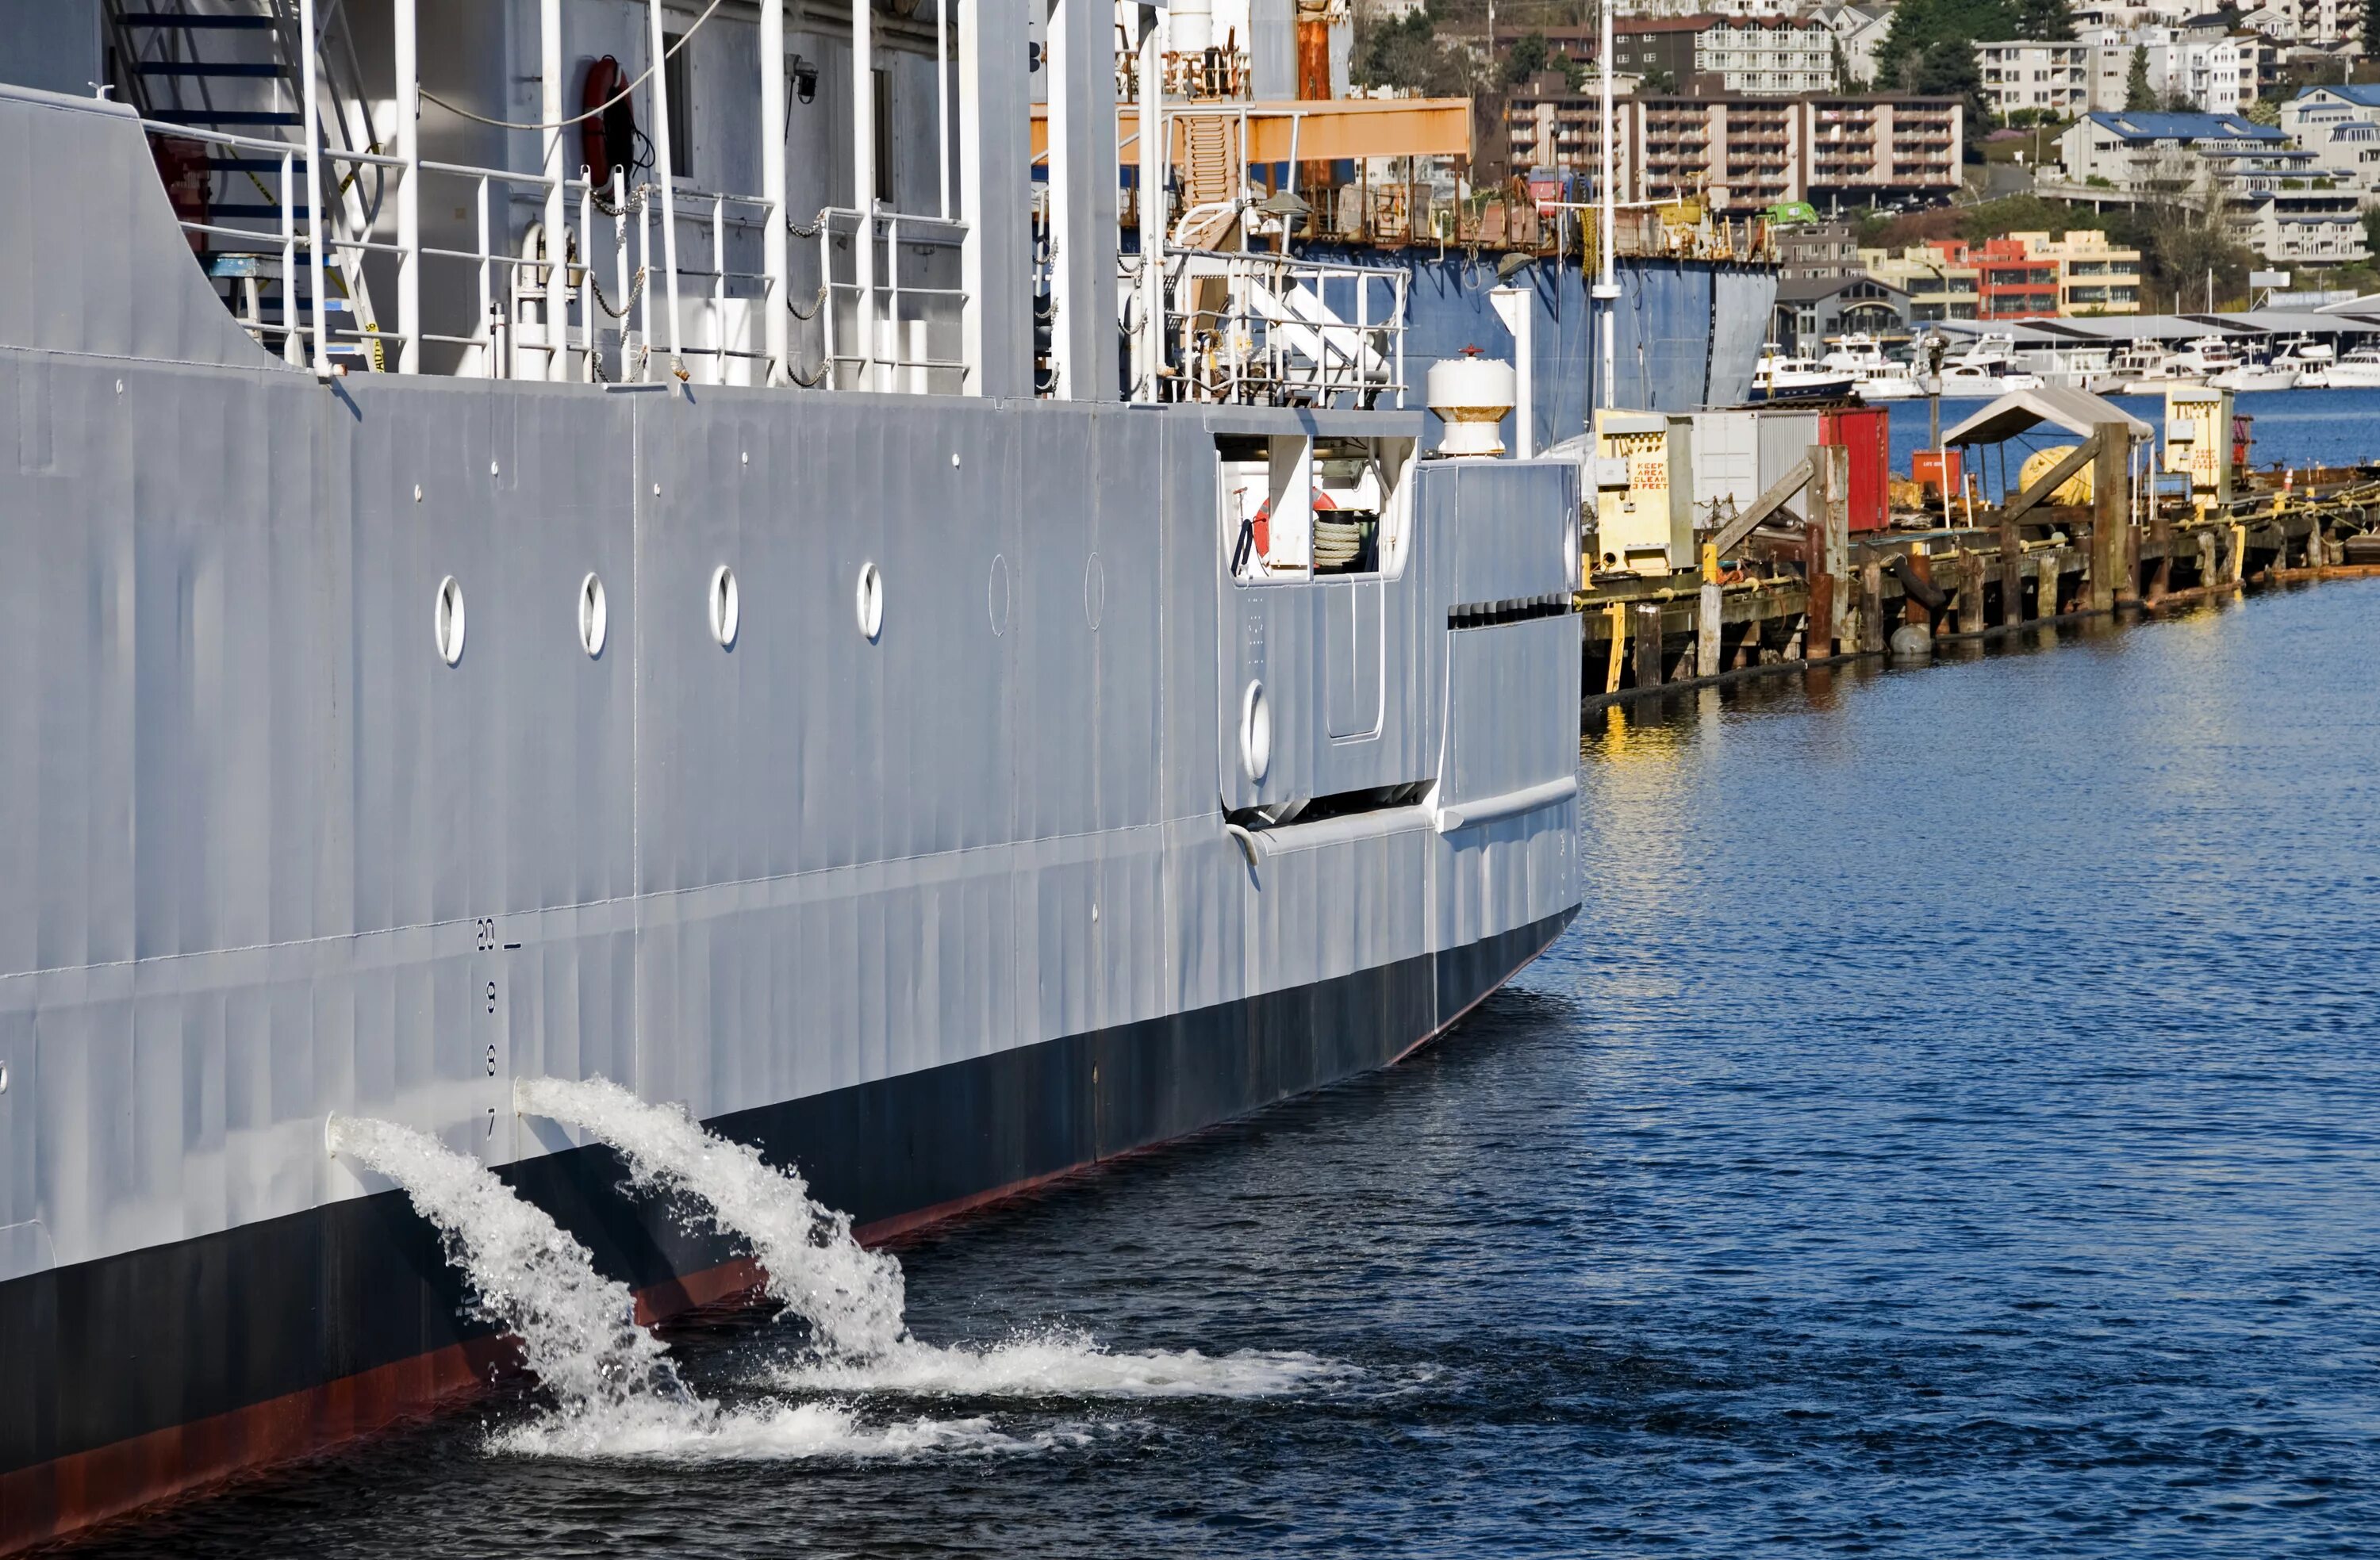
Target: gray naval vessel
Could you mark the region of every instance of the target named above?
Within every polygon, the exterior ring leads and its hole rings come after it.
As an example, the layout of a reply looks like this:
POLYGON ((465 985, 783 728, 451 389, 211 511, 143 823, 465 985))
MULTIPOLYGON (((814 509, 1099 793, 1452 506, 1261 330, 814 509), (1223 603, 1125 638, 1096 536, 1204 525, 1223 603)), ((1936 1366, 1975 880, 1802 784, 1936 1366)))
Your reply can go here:
POLYGON ((1159 56, 1159 13, 1088 1, 917 0, 836 15, 787 0, 346 0, 12 1, 0 109, 0 1548, 16 1548, 411 1414, 480 1380, 501 1346, 460 1310, 461 1282, 399 1191, 324 1151, 334 1112, 407 1123, 496 1167, 662 1316, 749 1284, 749 1261, 621 1193, 616 1158, 511 1107, 515 1079, 607 1076, 794 1166, 873 1239, 1393 1060, 1440 1034, 1553 939, 1576 912, 1577 476, 1566 464, 1431 459, 1407 389, 1388 273, 1121 240, 1114 44, 1159 56), (1030 99, 1050 103, 1047 163, 1027 140, 1030 99))

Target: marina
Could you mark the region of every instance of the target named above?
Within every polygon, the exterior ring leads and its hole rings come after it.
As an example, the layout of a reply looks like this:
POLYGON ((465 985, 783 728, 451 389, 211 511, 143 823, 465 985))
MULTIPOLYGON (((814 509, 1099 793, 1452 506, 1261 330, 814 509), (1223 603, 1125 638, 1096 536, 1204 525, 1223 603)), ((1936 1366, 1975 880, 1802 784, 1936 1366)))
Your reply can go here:
MULTIPOLYGON (((2250 588, 2364 576, 2380 562, 2380 466, 2362 458, 2373 445, 2363 396, 2337 394, 2338 411, 2291 417, 2291 408, 2324 405, 2277 394, 2192 401, 2209 393, 2177 385, 2182 401, 2107 400, 2075 392, 2014 396, 1967 411, 1965 423, 1931 435, 1925 407, 1904 404, 1892 410, 1887 446, 1854 456, 1844 441, 1813 447, 1764 495, 1740 476, 1730 491, 1690 461, 1673 470, 1716 523, 1691 526, 1703 559, 1694 570, 1668 568, 1669 538, 1637 568, 1597 570, 1579 590, 1586 708, 1677 685, 1694 686, 1868 656, 1920 660, 1952 647, 2112 614, 2153 613, 2250 588), (2192 481, 2164 435, 2188 427, 2181 406, 2203 406, 2205 430, 2224 429, 2222 485, 2192 481), (2251 469, 2230 438, 2259 420, 2301 465, 2251 469), (1954 492, 1888 474, 1944 467, 1937 447, 1970 463, 1954 492), (2086 467, 2113 499, 2105 509, 2078 489, 2086 467), (2094 449, 2094 417, 2124 426, 2126 433, 2094 449), (1867 466, 1864 509, 1854 524, 1854 458, 1867 466), (2010 483, 2009 452, 2032 458, 2010 483)), ((1690 425, 1707 439, 1729 431, 1720 418, 1751 414, 1707 414, 1690 425)), ((1767 453, 1767 465, 1783 471, 1790 451, 1767 453)), ((1821 427, 1810 412, 1803 438, 1821 427)), ((1625 489, 1605 509, 1634 499, 1625 489)))

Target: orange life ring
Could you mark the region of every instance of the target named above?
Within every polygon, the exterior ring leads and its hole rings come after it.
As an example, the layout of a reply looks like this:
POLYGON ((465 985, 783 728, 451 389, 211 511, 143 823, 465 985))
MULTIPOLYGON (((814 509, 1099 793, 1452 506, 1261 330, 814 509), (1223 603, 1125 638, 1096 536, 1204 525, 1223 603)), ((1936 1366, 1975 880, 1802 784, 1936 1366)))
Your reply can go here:
POLYGON ((599 185, 607 181, 613 166, 632 170, 638 165, 635 146, 638 135, 631 99, 619 96, 628 85, 625 71, 614 56, 607 54, 589 65, 582 90, 580 112, 590 116, 581 121, 582 158, 592 180, 599 185))

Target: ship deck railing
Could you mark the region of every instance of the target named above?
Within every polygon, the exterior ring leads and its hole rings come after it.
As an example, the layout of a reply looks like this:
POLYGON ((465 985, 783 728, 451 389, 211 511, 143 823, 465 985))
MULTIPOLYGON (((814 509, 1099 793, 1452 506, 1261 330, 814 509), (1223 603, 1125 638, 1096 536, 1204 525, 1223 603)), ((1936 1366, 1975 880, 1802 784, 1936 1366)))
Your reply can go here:
POLYGON ((1404 269, 1309 260, 1271 252, 1167 248, 1166 333, 1173 359, 1161 372, 1161 400, 1359 408, 1404 405, 1404 346, 1410 275, 1404 269))
MULTIPOLYGON (((447 347, 448 371, 461 377, 645 382, 673 372, 709 383, 763 383, 769 375, 771 277, 764 267, 738 262, 764 242, 772 210, 764 197, 641 181, 570 176, 318 146, 310 165, 306 144, 159 119, 139 121, 150 137, 208 148, 207 175, 248 175, 273 214, 247 221, 176 214, 212 279, 235 284, 234 317, 253 338, 294 365, 356 359, 371 371, 430 372, 423 346, 447 347), (419 297, 431 268, 464 268, 475 324, 468 333, 394 327, 358 303, 363 258, 377 254, 396 261, 399 320, 421 318, 419 297), (418 215, 429 187, 441 180, 468 186, 477 240, 470 248, 423 242, 418 215), (372 171, 395 185, 370 231, 343 231, 336 200, 307 200, 309 166, 320 169, 327 190, 372 171), (504 238, 516 203, 550 210, 558 186, 566 231, 562 285, 554 286, 541 224, 511 253, 504 238)), ((809 298, 795 297, 789 273, 782 287, 791 322, 820 321, 819 367, 806 375, 786 352, 785 377, 799 384, 884 389, 963 388, 968 367, 954 349, 934 357, 923 345, 955 338, 967 293, 904 272, 902 252, 956 251, 969 231, 965 221, 880 209, 871 214, 884 266, 835 268, 836 245, 856 254, 859 211, 831 207, 787 233, 817 239, 819 286, 809 298)))

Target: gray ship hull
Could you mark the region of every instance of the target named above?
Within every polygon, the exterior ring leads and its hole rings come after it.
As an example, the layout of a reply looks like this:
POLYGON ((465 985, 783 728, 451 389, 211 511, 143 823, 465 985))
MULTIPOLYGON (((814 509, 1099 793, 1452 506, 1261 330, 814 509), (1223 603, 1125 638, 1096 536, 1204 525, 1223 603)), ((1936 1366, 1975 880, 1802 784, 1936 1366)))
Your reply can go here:
POLYGON ((607 1075, 766 1147, 877 1236, 1386 1062, 1432 1036, 1542 949, 1576 910, 1575 474, 1566 465, 1421 465, 1396 564, 1374 576, 1253 587, 1234 578, 1218 516, 1218 436, 1417 436, 1417 417, 308 375, 267 358, 224 318, 171 222, 137 126, 103 105, 0 90, 0 202, 48 216, 0 235, 0 1548, 27 1542, 411 1412, 474 1382, 502 1348, 458 1320, 458 1281, 401 1198, 322 1149, 332 1112, 406 1121, 483 1158, 551 1211, 660 1315, 748 1282, 737 1256, 623 1196, 609 1155, 510 1107, 516 1077, 607 1075), (1271 701, 1271 762, 1252 779, 1240 732, 1251 683, 1271 701), (606 632, 590 654, 582 603, 588 575, 604 583, 606 632), (720 570, 733 572, 735 627, 719 633, 720 570), (864 575, 881 590, 876 633, 858 612, 864 575))

